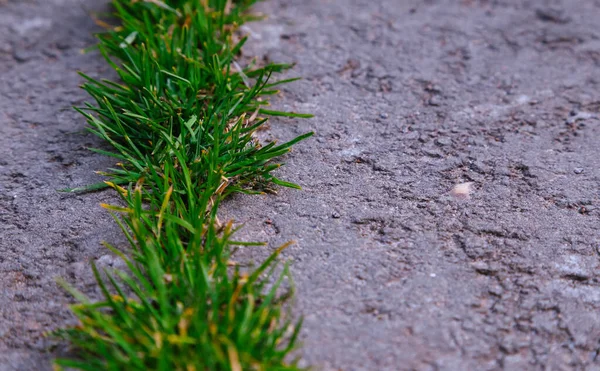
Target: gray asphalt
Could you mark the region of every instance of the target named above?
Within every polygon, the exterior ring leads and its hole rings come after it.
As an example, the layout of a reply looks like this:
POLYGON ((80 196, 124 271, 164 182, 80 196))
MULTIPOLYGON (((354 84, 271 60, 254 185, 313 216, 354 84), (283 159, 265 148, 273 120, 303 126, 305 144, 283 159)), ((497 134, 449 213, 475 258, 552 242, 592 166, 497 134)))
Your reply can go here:
MULTIPOLYGON (((264 139, 287 139, 311 130, 317 134, 287 155, 279 176, 304 186, 302 191, 281 190, 278 195, 233 197, 223 207, 221 216, 246 225, 238 238, 269 241, 268 247, 243 249, 234 256, 237 261, 259 261, 278 245, 291 239, 298 242, 283 254, 291 262, 297 290, 294 312, 304 316, 302 362, 326 370, 600 370, 599 192, 600 70, 600 3, 596 0, 427 0, 305 0, 271 0, 258 6, 270 19, 247 26, 252 36, 246 55, 298 64, 290 74, 305 79, 286 87, 273 103, 274 107, 317 114, 312 120, 273 120, 264 139), (450 192, 455 186, 471 182, 469 195, 450 192)), ((95 294, 89 263, 92 259, 108 265, 119 264, 98 245, 101 239, 119 243, 117 228, 97 204, 113 199, 109 192, 69 197, 55 192, 60 187, 94 183, 100 178, 91 171, 108 167, 112 161, 84 150, 97 140, 81 132, 85 122, 67 108, 86 99, 75 71, 80 69, 100 77, 109 73, 98 54, 81 55, 78 50, 90 44, 94 26, 86 12, 102 6, 95 1, 50 0, 25 2, 9 1, 0 6, 0 274, 0 370, 50 370, 42 332, 72 321, 65 306, 69 299, 55 286, 54 278, 61 275, 88 293, 95 294)))

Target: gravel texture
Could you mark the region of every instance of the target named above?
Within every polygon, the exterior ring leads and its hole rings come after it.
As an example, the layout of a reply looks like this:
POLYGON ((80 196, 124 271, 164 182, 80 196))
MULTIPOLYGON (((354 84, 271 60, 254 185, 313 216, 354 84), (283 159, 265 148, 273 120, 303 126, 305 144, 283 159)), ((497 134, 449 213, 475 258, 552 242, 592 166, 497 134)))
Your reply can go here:
MULTIPOLYGON (((260 260, 279 244, 292 239, 298 242, 284 253, 292 263, 297 288, 296 313, 304 315, 302 361, 326 370, 600 370, 599 182, 600 178, 600 0, 271 0, 258 6, 270 19, 247 26, 253 37, 247 53, 273 60, 298 63, 292 74, 306 79, 284 88, 274 107, 316 113, 314 120, 274 120, 264 138, 287 139, 313 129, 317 134, 286 157, 280 177, 302 184, 304 191, 282 190, 277 196, 235 196, 224 205, 222 215, 246 224, 239 238, 269 241, 269 247, 244 249, 235 254, 239 261, 260 260)), ((120 243, 119 231, 98 203, 114 201, 111 192, 77 195, 59 194, 56 189, 100 180, 92 171, 106 168, 112 161, 85 150, 100 143, 82 131, 85 122, 68 108, 86 99, 75 71, 81 69, 95 76, 111 76, 98 54, 80 55, 80 49, 91 44, 94 27, 88 12, 102 8, 102 2, 90 0, 0 1, 0 340, 0 370, 49 370, 52 354, 45 353, 44 331, 72 321, 65 306, 69 299, 54 283, 59 275, 91 295, 95 292, 89 262, 97 259, 100 265, 119 265, 98 243, 102 240, 120 243)))

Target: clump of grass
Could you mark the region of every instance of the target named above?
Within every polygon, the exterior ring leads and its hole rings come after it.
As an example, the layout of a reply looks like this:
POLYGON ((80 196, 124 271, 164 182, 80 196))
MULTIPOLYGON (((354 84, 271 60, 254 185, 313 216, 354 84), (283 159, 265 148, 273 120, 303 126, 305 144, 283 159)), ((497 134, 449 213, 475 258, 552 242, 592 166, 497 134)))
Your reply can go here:
POLYGON ((277 258, 284 245, 258 267, 245 273, 230 261, 231 246, 238 244, 253 245, 232 240, 234 230, 231 223, 221 224, 216 216, 219 203, 231 193, 259 193, 277 186, 299 187, 275 177, 272 172, 280 166, 272 160, 290 150, 292 145, 312 134, 308 133, 286 143, 261 145, 253 135, 268 119, 264 116, 310 117, 302 114, 266 110, 267 97, 276 93, 276 86, 293 80, 271 82, 271 76, 292 66, 280 64, 239 66, 237 59, 246 40, 237 28, 251 17, 247 11, 256 0, 113 0, 115 15, 121 24, 98 35, 100 52, 119 75, 120 81, 97 80, 82 74, 86 81, 83 87, 97 102, 78 109, 87 119, 91 131, 112 145, 114 151, 94 150, 119 160, 117 166, 104 172, 107 182, 69 190, 75 192, 112 187, 122 196, 122 205, 102 205, 112 213, 130 244, 130 249, 124 251, 105 245, 126 262, 128 270, 100 271, 92 266, 104 299, 96 303, 63 282, 78 302, 71 308, 81 323, 77 326, 59 330, 56 334, 70 341, 78 351, 77 357, 56 360, 56 365, 87 370, 109 369, 204 370, 295 370, 298 366, 288 358, 296 343, 300 322, 292 321, 285 304, 293 287, 287 265, 277 268, 277 258))

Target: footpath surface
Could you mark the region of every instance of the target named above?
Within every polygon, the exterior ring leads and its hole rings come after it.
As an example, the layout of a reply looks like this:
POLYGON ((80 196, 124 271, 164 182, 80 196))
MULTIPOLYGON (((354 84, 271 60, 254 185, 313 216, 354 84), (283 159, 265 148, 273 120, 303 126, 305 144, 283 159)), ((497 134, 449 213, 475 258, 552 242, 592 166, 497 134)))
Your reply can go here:
MULTIPOLYGON (((277 195, 232 198, 223 208, 223 216, 246 224, 239 238, 269 241, 269 247, 240 249, 236 261, 260 260, 279 244, 292 239, 298 242, 284 253, 291 262, 297 288, 295 312, 305 316, 301 355, 306 363, 325 370, 600 370, 600 217, 600 145, 600 3, 596 0, 461 0, 305 0, 269 0, 258 7, 270 20, 247 25, 252 37, 248 53, 272 60, 298 63, 291 74, 305 79, 285 88, 274 106, 317 114, 313 120, 274 120, 264 138, 287 139, 313 129, 317 136, 295 147, 279 175, 303 186, 303 191, 283 190, 277 195), (469 197, 450 193, 457 184, 471 183, 469 197)), ((93 260, 104 266, 119 265, 98 243, 103 240, 119 243, 118 231, 98 203, 112 201, 110 192, 65 196, 54 190, 99 181, 93 172, 111 165, 112 161, 84 150, 99 143, 82 131, 85 122, 68 108, 87 100, 75 70, 84 70, 94 76, 108 76, 100 56, 78 52, 93 42, 89 11, 102 10, 102 2, 88 0, 0 1, 0 312, 0 370, 50 370, 42 332, 72 320, 64 305, 69 301, 53 281, 60 275, 92 295, 95 289, 88 263, 93 260)))

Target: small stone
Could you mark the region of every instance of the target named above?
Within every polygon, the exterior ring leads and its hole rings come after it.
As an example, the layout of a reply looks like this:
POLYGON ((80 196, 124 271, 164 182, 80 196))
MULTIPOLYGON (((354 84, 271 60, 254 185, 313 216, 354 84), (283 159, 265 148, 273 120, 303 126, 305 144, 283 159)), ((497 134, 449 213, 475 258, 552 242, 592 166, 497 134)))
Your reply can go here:
POLYGON ((447 146, 452 144, 452 142, 449 138, 445 137, 440 137, 435 140, 435 144, 439 146, 447 146))
POLYGON ((442 103, 441 99, 437 96, 434 96, 430 98, 428 104, 431 106, 440 106, 442 103))
POLYGON ((567 118, 566 123, 567 125, 571 125, 579 121, 589 120, 590 119, 597 118, 599 117, 595 114, 590 112, 577 112, 576 114, 572 114, 576 111, 572 111, 570 114, 570 117, 567 118))
POLYGON ((443 153, 439 151, 434 149, 424 148, 422 151, 424 154, 430 157, 435 158, 441 158, 443 157, 443 153))
POLYGON ((491 287, 488 290, 489 293, 494 296, 501 297, 503 292, 504 291, 500 285, 495 285, 491 287))
POLYGON ((14 51, 13 56, 16 61, 20 63, 23 63, 28 61, 32 59, 34 55, 33 54, 32 52, 25 50, 19 49, 14 51))
POLYGON ((381 113, 380 116, 381 119, 386 119, 390 116, 386 113, 381 113))
POLYGON ((331 214, 331 217, 335 219, 339 219, 341 216, 339 212, 335 211, 331 214))
POLYGON ((496 273, 497 271, 498 270, 493 267, 491 267, 488 263, 484 262, 475 262, 471 264, 471 265, 477 273, 479 273, 483 275, 492 275, 496 273))
POLYGON ((472 182, 468 182, 464 183, 456 184, 450 192, 450 194, 456 198, 461 199, 467 199, 469 198, 472 191, 472 187, 473 183, 472 182))
POLYGON ((574 171, 575 174, 582 174, 584 172, 584 168, 575 168, 574 171))
POLYGON ((468 165, 470 170, 476 173, 484 175, 488 172, 489 172, 489 167, 486 166, 486 165, 479 161, 469 161, 468 165))
POLYGON ((581 282, 590 280, 594 275, 590 269, 586 267, 584 263, 579 256, 575 255, 569 257, 565 262, 558 264, 557 262, 556 267, 558 272, 562 278, 581 282))
POLYGON ((126 263, 119 257, 106 254, 95 260, 98 267, 107 268, 111 268, 122 269, 126 268, 126 263))

